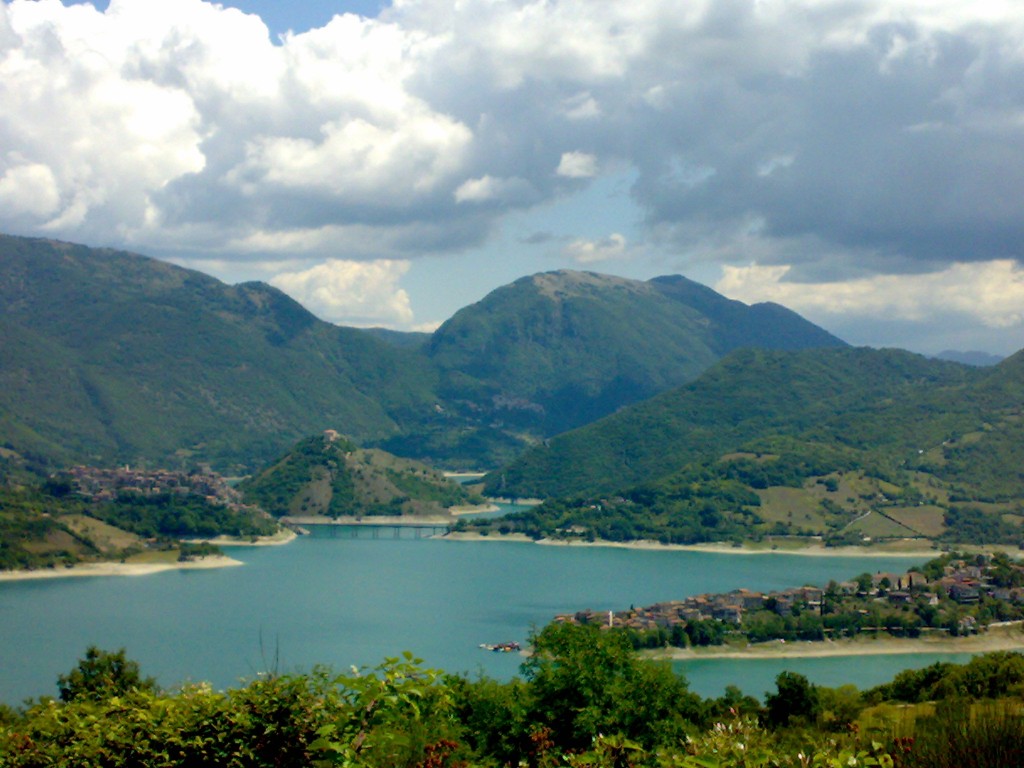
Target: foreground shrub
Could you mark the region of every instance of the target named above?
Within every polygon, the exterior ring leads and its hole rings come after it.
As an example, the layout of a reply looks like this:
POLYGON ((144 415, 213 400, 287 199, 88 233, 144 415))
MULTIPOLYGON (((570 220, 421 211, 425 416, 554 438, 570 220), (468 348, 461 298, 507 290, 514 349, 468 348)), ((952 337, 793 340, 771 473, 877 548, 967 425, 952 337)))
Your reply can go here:
POLYGON ((799 731, 781 735, 764 729, 756 719, 738 717, 730 721, 717 723, 709 730, 698 737, 688 739, 684 754, 662 755, 661 768, 860 768, 870 766, 893 768, 893 760, 876 741, 862 745, 853 736, 843 739, 828 736, 816 731, 799 731))
POLYGON ((32 706, 19 720, 0 731, 0 764, 3 768, 135 766, 161 768, 186 765, 228 766, 232 768, 323 765, 394 766, 447 766, 458 752, 446 690, 436 683, 436 673, 421 668, 413 657, 389 659, 375 669, 338 677, 322 669, 306 675, 261 677, 242 688, 219 694, 204 685, 186 687, 170 695, 145 686, 105 696, 77 696, 64 703, 49 698, 32 706))
POLYGON ((142 677, 138 663, 126 658, 125 648, 113 653, 102 650, 95 646, 90 646, 87 650, 86 655, 68 675, 59 675, 58 680, 59 697, 63 701, 68 702, 78 699, 86 699, 97 701, 117 695, 123 695, 136 691, 156 691, 156 680, 142 677))
POLYGON ((702 698, 689 691, 685 678, 674 673, 668 665, 641 660, 634 654, 627 638, 620 633, 608 633, 590 625, 550 624, 532 639, 534 653, 522 667, 529 694, 526 713, 530 724, 546 732, 556 748, 572 752, 585 752, 599 735, 619 735, 649 750, 678 742, 704 718, 705 706, 702 698))
POLYGON ((897 747, 894 751, 898 768, 1019 768, 1024 765, 1024 713, 1018 701, 976 702, 955 699, 939 703, 932 715, 916 718, 912 727, 899 729, 895 742, 897 747))

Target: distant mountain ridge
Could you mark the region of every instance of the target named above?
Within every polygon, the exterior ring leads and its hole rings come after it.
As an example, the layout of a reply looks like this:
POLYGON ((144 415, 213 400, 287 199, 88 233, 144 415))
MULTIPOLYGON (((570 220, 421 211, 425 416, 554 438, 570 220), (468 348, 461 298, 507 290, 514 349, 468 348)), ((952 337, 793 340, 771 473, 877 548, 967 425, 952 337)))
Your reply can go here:
POLYGON ((433 334, 426 351, 442 371, 441 392, 455 400, 468 390, 477 393, 478 402, 490 398, 496 418, 535 427, 546 437, 586 423, 622 407, 695 378, 724 354, 745 346, 779 349, 846 346, 843 341, 776 304, 747 305, 725 298, 711 289, 676 275, 644 282, 586 272, 562 270, 525 277, 496 290, 477 303, 460 310, 433 334))
POLYGON ((980 351, 967 351, 945 350, 935 355, 936 359, 946 360, 979 367, 996 365, 1004 359, 1000 356, 980 351))
POLYGON ((773 302, 764 302, 751 305, 724 297, 708 287, 679 275, 652 278, 649 283, 666 296, 704 314, 712 323, 711 346, 718 356, 723 356, 737 349, 751 347, 756 348, 791 350, 848 346, 845 342, 821 328, 809 322, 793 311, 773 302))
POLYGON ((173 467, 208 461, 223 472, 244 472, 269 460, 304 435, 335 428, 364 445, 451 466, 493 466, 511 459, 529 445, 694 378, 728 351, 750 345, 782 349, 843 345, 842 341, 778 305, 743 305, 679 276, 644 282, 586 272, 560 271, 522 278, 460 311, 431 335, 339 327, 321 321, 282 292, 263 283, 226 284, 198 272, 134 254, 53 241, 0 235, 0 447, 59 463, 155 463, 173 467))

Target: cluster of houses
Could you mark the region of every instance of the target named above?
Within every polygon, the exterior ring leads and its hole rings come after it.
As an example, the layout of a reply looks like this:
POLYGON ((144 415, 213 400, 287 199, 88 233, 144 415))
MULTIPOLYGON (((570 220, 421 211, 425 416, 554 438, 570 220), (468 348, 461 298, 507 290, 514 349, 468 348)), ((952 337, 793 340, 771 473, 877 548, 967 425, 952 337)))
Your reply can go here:
MULTIPOLYGON (((741 589, 719 594, 705 594, 622 611, 584 611, 556 616, 556 621, 598 625, 607 628, 627 628, 639 630, 666 629, 696 621, 715 620, 739 625, 746 611, 772 610, 783 616, 792 615, 795 607, 820 613, 826 591, 819 587, 805 586, 780 591, 762 592, 741 589)), ((982 594, 1024 605, 1024 587, 999 587, 989 581, 988 566, 973 564, 963 560, 955 560, 946 565, 942 577, 932 582, 922 573, 914 571, 901 574, 879 573, 872 575, 870 586, 864 580, 846 581, 835 586, 835 594, 838 598, 855 596, 867 597, 894 605, 908 604, 922 598, 936 606, 942 594, 960 604, 978 603, 982 594)), ((1015 566, 1024 576, 1024 566, 1015 566)))
POLYGON ((210 501, 230 506, 238 505, 240 501, 239 493, 227 484, 223 477, 210 471, 181 472, 163 469, 133 469, 128 466, 116 468, 101 468, 76 465, 70 472, 76 491, 84 497, 97 501, 113 500, 119 493, 126 492, 149 496, 167 493, 200 495, 210 501))
MULTIPOLYGON (((977 603, 983 594, 997 599, 1024 605, 1024 586, 999 585, 992 583, 989 565, 970 564, 964 561, 955 561, 947 566, 943 577, 935 582, 950 598, 961 604, 977 603)), ((1009 567, 1021 575, 1015 580, 1024 583, 1024 565, 1015 562, 1009 567)))
POLYGON ((824 593, 820 587, 802 587, 776 592, 765 593, 743 589, 737 589, 723 594, 704 594, 623 611, 598 612, 589 610, 557 616, 556 621, 598 625, 607 628, 627 628, 639 630, 666 629, 696 621, 715 620, 735 624, 741 623, 745 611, 763 610, 768 604, 783 615, 790 613, 796 604, 801 603, 813 609, 819 609, 824 593), (768 601, 774 597, 774 604, 768 601))

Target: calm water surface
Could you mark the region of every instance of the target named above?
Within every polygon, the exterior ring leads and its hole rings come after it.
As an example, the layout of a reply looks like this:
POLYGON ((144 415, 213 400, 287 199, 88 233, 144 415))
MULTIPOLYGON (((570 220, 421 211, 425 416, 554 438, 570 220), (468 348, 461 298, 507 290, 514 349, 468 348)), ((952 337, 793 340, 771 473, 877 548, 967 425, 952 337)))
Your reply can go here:
MULTIPOLYGON (((112 650, 122 647, 164 686, 200 679, 225 688, 265 670, 302 671, 322 663, 344 671, 352 665, 371 665, 409 649, 431 666, 507 678, 517 673, 521 656, 483 652, 478 644, 526 640, 531 628, 540 628, 557 613, 585 609, 608 610, 742 587, 767 590, 848 578, 864 571, 904 569, 916 561, 889 557, 852 558, 773 555, 754 556, 599 548, 540 546, 509 542, 462 542, 413 538, 407 530, 397 539, 392 529, 360 530, 358 539, 321 529, 286 546, 231 550, 245 566, 204 571, 177 571, 141 577, 103 577, 0 583, 0 701, 15 704, 27 697, 56 693, 56 676, 71 669, 90 643, 112 650)), ((774 688, 771 681, 783 668, 801 672, 821 684, 856 683, 860 688, 889 679, 895 671, 946 657, 928 655, 851 659, 743 660, 699 660, 682 665, 696 692, 716 696, 731 682, 757 697, 774 688)))

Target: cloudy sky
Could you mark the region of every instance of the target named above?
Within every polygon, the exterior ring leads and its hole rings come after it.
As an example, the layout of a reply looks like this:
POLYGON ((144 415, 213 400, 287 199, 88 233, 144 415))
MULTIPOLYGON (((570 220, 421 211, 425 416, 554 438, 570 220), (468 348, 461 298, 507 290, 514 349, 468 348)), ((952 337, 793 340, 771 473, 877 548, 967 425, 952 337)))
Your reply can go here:
POLYGON ((856 344, 1009 353, 1024 346, 1024 12, 1018 0, 363 0, 240 0, 218 4, 196 0, 14 0, 0 4, 0 231, 126 248, 194 267, 231 282, 261 278, 288 292, 323 318, 345 324, 428 329, 496 287, 528 273, 559 268, 585 269, 638 278, 679 272, 746 302, 777 300, 856 344))

